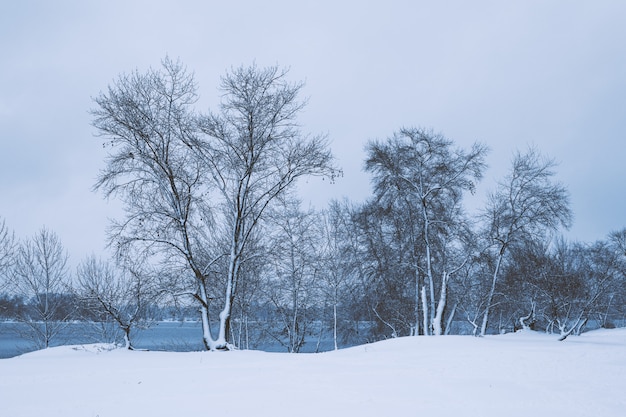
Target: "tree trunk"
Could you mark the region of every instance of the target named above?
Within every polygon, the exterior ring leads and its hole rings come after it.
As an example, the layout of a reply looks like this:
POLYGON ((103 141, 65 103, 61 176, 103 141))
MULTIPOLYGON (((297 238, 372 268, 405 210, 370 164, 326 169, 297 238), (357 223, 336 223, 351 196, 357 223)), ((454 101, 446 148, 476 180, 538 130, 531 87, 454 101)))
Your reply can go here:
POLYGON ((426 255, 427 275, 429 287, 429 299, 430 305, 428 310, 424 310, 424 315, 428 311, 428 318, 429 326, 425 327, 424 332, 431 333, 430 330, 435 317, 435 302, 434 281, 432 273, 431 251, 429 237, 429 223, 428 214, 426 208, 426 203, 423 201, 422 205, 424 222, 424 236, 426 255))
POLYGON ((428 335, 430 334, 429 330, 428 321, 428 308, 427 301, 426 290, 425 286, 422 286, 421 293, 421 297, 423 308, 423 319, 424 335, 428 335))
POLYGON ((504 245, 500 250, 497 261, 492 280, 492 284, 488 296, 485 311, 482 322, 481 331, 480 335, 483 336, 486 334, 490 309, 493 299, 495 292, 496 284, 500 266, 503 257, 504 245))
POLYGON ((446 322, 446 326, 444 330, 444 334, 447 335, 450 333, 451 326, 456 312, 457 306, 457 304, 455 304, 452 309, 452 311, 451 311, 447 321, 446 322))
POLYGON ((337 337, 337 303, 335 300, 333 307, 333 332, 334 350, 338 350, 337 337))
POLYGON ((415 299, 414 316, 415 324, 414 335, 416 336, 420 334, 420 318, 419 314, 420 296, 420 277, 419 268, 415 267, 415 299))
POLYGON ((202 327, 203 335, 203 341, 204 345, 207 350, 213 350, 215 349, 213 336, 212 335, 210 326, 209 313, 208 299, 205 287, 203 281, 199 285, 200 293, 199 297, 201 304, 200 312, 201 316, 202 327))
POLYGON ((532 319, 531 324, 531 326, 534 321, 535 309, 535 302, 531 302, 531 309, 530 313, 526 316, 522 317, 519 318, 520 326, 521 324, 523 330, 531 330, 531 327, 525 323, 527 320, 532 319))
POLYGON ((132 343, 131 345, 130 333, 131 329, 130 326, 126 326, 122 328, 124 333, 125 349, 129 350, 133 350, 132 343))
POLYGON ((230 319, 234 290, 235 276, 237 272, 237 255, 235 251, 235 246, 234 243, 231 252, 224 300, 224 305, 222 310, 219 315, 220 322, 219 323, 219 330, 218 337, 212 350, 219 349, 227 349, 228 345, 226 337, 230 324, 230 319))
POLYGON ((449 274, 445 271, 443 273, 442 282, 439 300, 437 305, 436 312, 432 324, 432 329, 433 335, 439 336, 443 334, 442 322, 447 300, 447 287, 449 278, 449 274))

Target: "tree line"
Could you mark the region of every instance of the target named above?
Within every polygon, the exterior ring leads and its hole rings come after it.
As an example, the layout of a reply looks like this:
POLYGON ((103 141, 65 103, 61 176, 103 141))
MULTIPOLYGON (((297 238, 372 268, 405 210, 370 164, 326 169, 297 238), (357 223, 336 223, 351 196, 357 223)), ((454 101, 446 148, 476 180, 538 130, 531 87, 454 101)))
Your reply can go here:
POLYGON ((592 243, 567 242, 560 234, 572 224, 568 190, 555 179, 556 164, 535 148, 515 152, 507 175, 499 181, 478 213, 467 213, 465 196, 474 193, 485 172, 488 148, 479 142, 464 150, 442 135, 420 127, 401 128, 385 140, 372 140, 366 146, 365 170, 371 175, 372 195, 364 202, 334 201, 320 211, 303 208, 294 190, 299 177, 322 176, 333 182, 342 172, 336 165, 325 136, 303 133, 297 119, 307 102, 299 98, 303 84, 287 81, 288 71, 277 67, 260 68, 255 65, 230 69, 221 80, 221 101, 216 111, 197 111, 198 92, 194 77, 181 63, 165 58, 159 69, 121 75, 94 100, 93 124, 109 152, 94 189, 123 203, 124 215, 110 224, 107 237, 112 259, 85 258, 72 274, 67 267, 67 256, 56 234, 44 228, 34 238, 18 241, 3 222, 0 229, 0 273, 7 297, 3 307, 30 324, 46 346, 57 329, 78 311, 90 321, 113 321, 131 348, 131 330, 150 322, 158 305, 191 309, 202 324, 202 342, 208 351, 250 346, 250 334, 261 334, 282 344, 289 352, 298 352, 306 342, 330 337, 335 347, 406 335, 485 334, 528 328, 557 332, 563 338, 592 326, 612 327, 626 318, 626 228, 612 233, 604 240, 592 243), (28 308, 15 307, 15 300, 21 300, 28 308), (76 302, 71 309, 64 294, 76 302))

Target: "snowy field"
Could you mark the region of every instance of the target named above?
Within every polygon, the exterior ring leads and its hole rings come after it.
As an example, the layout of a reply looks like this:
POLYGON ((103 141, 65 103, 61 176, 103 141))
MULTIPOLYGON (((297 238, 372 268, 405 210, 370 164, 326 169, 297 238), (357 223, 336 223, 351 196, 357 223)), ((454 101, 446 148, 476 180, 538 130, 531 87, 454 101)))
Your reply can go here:
POLYGON ((480 338, 460 336, 401 338, 327 353, 313 354, 266 353, 257 351, 171 353, 112 349, 104 345, 60 347, 0 360, 0 416, 127 417, 148 416, 152 417, 221 416, 443 416, 606 417, 626 415, 626 329, 593 331, 558 343, 556 336, 530 332, 480 338))

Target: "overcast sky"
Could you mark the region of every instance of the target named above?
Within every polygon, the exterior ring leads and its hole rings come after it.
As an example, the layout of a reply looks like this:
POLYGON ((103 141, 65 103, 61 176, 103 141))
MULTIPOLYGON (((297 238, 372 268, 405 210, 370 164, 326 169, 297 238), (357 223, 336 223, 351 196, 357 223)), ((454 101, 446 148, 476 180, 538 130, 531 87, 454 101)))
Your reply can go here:
POLYGON ((327 133, 345 176, 332 186, 315 178, 303 186, 304 201, 322 208, 330 198, 366 199, 370 192, 369 178, 362 171, 366 141, 386 138, 403 126, 429 127, 467 148, 476 140, 490 146, 489 169, 479 190, 479 197, 507 172, 513 151, 533 145, 559 162, 558 179, 568 186, 575 218, 569 239, 591 242, 626 226, 626 4, 621 0, 583 1, 319 1, 36 1, 23 0, 0 2, 0 218, 21 238, 30 237, 44 225, 58 234, 73 260, 104 250, 106 219, 119 214, 117 206, 91 190, 106 153, 89 122, 93 99, 121 73, 159 66, 163 57, 179 58, 197 76, 204 111, 217 102, 219 77, 230 67, 249 64, 289 66, 292 81, 306 80, 305 94, 311 99, 301 119, 306 132, 327 133))

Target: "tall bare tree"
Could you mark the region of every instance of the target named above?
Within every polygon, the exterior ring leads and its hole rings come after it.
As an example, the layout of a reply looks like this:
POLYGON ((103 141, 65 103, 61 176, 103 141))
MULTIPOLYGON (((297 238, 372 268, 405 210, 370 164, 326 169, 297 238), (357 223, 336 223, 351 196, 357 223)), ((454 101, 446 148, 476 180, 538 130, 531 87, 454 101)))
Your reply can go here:
POLYGON ((231 310, 248 244, 270 205, 293 186, 298 178, 309 175, 327 176, 333 178, 336 174, 331 153, 324 136, 311 136, 301 133, 296 119, 306 103, 297 98, 304 84, 288 82, 286 70, 273 67, 261 68, 253 66, 234 68, 221 79, 222 101, 218 113, 211 113, 200 118, 200 127, 205 136, 199 137, 190 144, 210 171, 214 186, 219 191, 221 213, 220 224, 228 239, 228 263, 223 307, 219 315, 220 325, 217 337, 213 342, 214 348, 224 348, 227 344, 226 338, 229 333, 231 310))
POLYGON ((14 233, 10 232, 3 218, 0 222, 0 292, 8 282, 8 278, 11 266, 12 266, 15 260, 16 239, 14 233))
POLYGON ((93 124, 111 147, 106 167, 95 186, 107 196, 121 197, 126 211, 126 219, 113 223, 109 243, 123 251, 127 245, 142 246, 146 255, 156 255, 182 278, 181 292, 189 292, 200 305, 205 347, 211 350, 227 348, 231 311, 246 248, 270 203, 293 185, 296 179, 304 175, 333 175, 332 158, 323 137, 302 135, 295 120, 304 103, 296 99, 303 84, 292 84, 286 81, 286 72, 275 67, 260 69, 254 66, 232 70, 222 80, 223 101, 217 114, 197 115, 193 109, 197 96, 194 78, 181 64, 165 58, 161 69, 121 76, 106 92, 94 99, 98 106, 93 112, 93 124), (209 305, 215 290, 216 265, 227 259, 223 282, 222 304, 217 335, 213 335, 209 318, 209 305))
POLYGON ((609 242, 616 252, 620 254, 626 262, 626 228, 623 229, 611 232, 609 236, 609 242))
POLYGON ((280 198, 281 205, 276 209, 280 213, 275 216, 275 226, 270 238, 272 242, 269 259, 272 266, 267 272, 267 284, 264 291, 276 314, 279 324, 279 331, 270 333, 274 338, 290 352, 298 353, 306 341, 306 336, 310 334, 313 321, 317 319, 313 308, 318 301, 319 275, 318 246, 319 232, 318 225, 320 220, 318 214, 312 211, 302 211, 298 200, 280 198))
POLYGON ((346 296, 354 285, 354 276, 357 269, 353 239, 357 238, 352 233, 347 203, 343 205, 337 201, 332 201, 327 210, 320 214, 321 231, 319 255, 321 259, 321 290, 332 307, 332 328, 334 349, 338 350, 339 319, 346 314, 341 314, 340 309, 348 305, 349 301, 346 296))
POLYGON ((626 228, 622 228, 621 230, 617 230, 611 233, 610 232, 608 244, 610 248, 614 251, 618 258, 617 260, 618 264, 618 284, 616 288, 615 305, 616 309, 626 316, 626 228))
POLYGON ((491 241, 495 260, 490 289, 487 295, 480 334, 485 335, 503 259, 511 245, 524 239, 537 239, 546 234, 571 225, 572 215, 569 205, 569 195, 567 189, 561 184, 554 180, 554 169, 556 165, 553 159, 544 158, 536 148, 529 148, 525 153, 517 152, 514 156, 510 172, 489 197, 484 215, 487 230, 486 234, 491 241))
POLYGON ((29 302, 28 308, 21 312, 19 320, 28 325, 28 336, 39 348, 47 348, 59 335, 62 329, 66 327, 72 311, 68 311, 64 296, 67 292, 70 277, 67 267, 68 255, 65 251, 57 234, 43 227, 35 236, 22 243, 18 249, 14 268, 12 270, 12 282, 15 292, 29 302))
POLYGON ((415 277, 415 298, 420 297, 423 305, 424 333, 443 334, 442 320, 447 301, 447 290, 450 277, 461 269, 469 255, 458 258, 451 256, 453 252, 459 252, 468 228, 463 210, 462 199, 464 193, 474 191, 476 182, 481 179, 485 166, 486 146, 476 143, 467 151, 453 146, 453 142, 441 135, 423 129, 404 128, 384 142, 370 142, 367 147, 366 169, 374 175, 376 201, 386 207, 395 208, 403 222, 413 225, 413 231, 410 236, 413 256, 412 267, 415 277), (440 277, 437 285, 435 278, 436 273, 440 277), (419 284, 423 275, 425 284, 419 284), (437 286, 440 294, 436 298, 437 286))
POLYGON ((205 346, 208 350, 214 348, 209 335, 208 309, 210 296, 207 288, 211 285, 210 266, 221 256, 212 252, 215 248, 214 227, 211 211, 211 187, 207 182, 207 167, 189 147, 197 132, 193 106, 197 99, 196 85, 192 74, 188 73, 181 63, 164 58, 161 69, 122 75, 106 91, 94 99, 98 107, 92 111, 93 123, 99 134, 107 139, 105 146, 111 150, 95 188, 104 192, 106 197, 119 197, 124 204, 125 218, 111 224, 108 243, 121 254, 127 252, 129 245, 144 249, 143 256, 153 256, 164 263, 163 268, 177 271, 176 276, 183 279, 170 287, 189 294, 201 304, 205 346))

